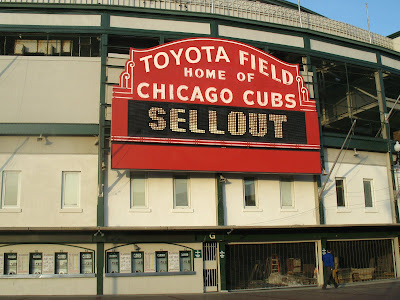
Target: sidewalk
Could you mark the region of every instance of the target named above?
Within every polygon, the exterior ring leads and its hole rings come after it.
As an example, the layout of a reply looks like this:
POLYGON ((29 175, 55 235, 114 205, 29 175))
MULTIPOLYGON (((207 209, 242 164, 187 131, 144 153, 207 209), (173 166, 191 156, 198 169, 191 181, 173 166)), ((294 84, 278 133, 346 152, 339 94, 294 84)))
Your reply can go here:
POLYGON ((0 296, 0 299, 21 300, 36 300, 41 299, 64 300, 74 299, 79 300, 128 300, 126 299, 143 300, 213 300, 258 300, 262 299, 281 300, 317 300, 344 299, 355 300, 359 299, 366 300, 396 300, 400 299, 400 280, 387 280, 383 281, 379 281, 346 285, 342 285, 337 289, 330 285, 326 290, 315 287, 285 288, 281 289, 249 291, 213 293, 203 294, 179 294, 157 295, 136 295, 114 296, 107 295, 103 296, 0 296))

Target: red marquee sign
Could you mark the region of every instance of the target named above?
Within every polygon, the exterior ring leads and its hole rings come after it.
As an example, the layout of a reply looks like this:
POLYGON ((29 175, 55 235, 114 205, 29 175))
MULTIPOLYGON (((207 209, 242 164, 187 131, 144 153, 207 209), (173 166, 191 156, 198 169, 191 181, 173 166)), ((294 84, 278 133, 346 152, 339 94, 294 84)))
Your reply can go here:
POLYGON ((142 50, 130 48, 130 57, 120 78, 120 86, 113 87, 112 118, 112 167, 117 169, 172 170, 234 172, 320 173, 320 160, 319 125, 315 102, 309 99, 309 94, 297 65, 286 63, 256 48, 234 41, 212 38, 193 38, 173 42, 142 50))

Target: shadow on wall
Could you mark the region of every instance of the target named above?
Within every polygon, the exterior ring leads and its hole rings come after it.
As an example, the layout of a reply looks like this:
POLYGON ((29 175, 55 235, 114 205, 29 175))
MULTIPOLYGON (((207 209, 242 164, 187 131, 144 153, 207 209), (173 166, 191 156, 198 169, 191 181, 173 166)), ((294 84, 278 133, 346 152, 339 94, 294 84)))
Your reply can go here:
POLYGON ((3 69, 0 73, 0 77, 4 75, 3 74, 9 69, 7 68, 10 68, 12 64, 15 64, 13 63, 17 60, 19 56, 15 56, 15 58, 3 69))
POLYGON ((26 137, 24 141, 17 147, 7 160, 0 168, 0 172, 2 172, 14 157, 17 153, 27 142, 30 138, 28 137, 26 137))

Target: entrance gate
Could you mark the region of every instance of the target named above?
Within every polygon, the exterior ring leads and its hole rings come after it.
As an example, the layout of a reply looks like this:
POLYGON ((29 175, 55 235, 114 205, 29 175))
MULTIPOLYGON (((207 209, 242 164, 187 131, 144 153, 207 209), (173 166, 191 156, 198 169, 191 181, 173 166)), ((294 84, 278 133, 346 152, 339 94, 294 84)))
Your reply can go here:
POLYGON ((395 264, 393 241, 392 239, 384 239, 382 240, 355 240, 327 241, 326 247, 331 250, 334 257, 335 267, 337 270, 337 276, 339 284, 374 280, 396 278, 394 263, 395 264))
POLYGON ((203 270, 204 292, 217 292, 219 284, 218 269, 218 244, 215 242, 203 242, 203 270))

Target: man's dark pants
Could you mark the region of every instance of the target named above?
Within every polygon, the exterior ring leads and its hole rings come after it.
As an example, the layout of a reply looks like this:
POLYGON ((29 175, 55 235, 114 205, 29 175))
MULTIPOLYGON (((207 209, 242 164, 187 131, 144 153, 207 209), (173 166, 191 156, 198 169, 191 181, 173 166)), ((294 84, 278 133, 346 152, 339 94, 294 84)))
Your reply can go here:
POLYGON ((326 289, 326 286, 332 282, 334 285, 336 289, 338 286, 332 275, 332 268, 327 266, 324 266, 324 283, 322 288, 325 289, 326 289))

